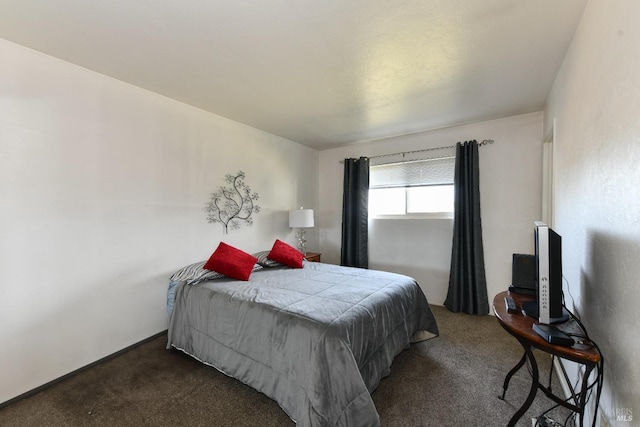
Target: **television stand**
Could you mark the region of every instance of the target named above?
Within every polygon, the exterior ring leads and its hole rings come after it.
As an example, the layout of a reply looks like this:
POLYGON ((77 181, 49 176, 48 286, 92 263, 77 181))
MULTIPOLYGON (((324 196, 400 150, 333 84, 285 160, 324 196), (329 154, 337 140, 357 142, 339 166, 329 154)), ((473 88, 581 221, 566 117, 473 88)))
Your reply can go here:
MULTIPOLYGON (((585 425, 585 408, 589 394, 589 377, 597 366, 596 374, 601 375, 600 369, 601 355, 595 347, 577 342, 572 346, 565 346, 550 344, 533 330, 533 325, 539 323, 533 318, 519 312, 513 313, 508 312, 505 302, 505 296, 512 296, 517 306, 522 308, 529 301, 535 301, 533 296, 505 292, 497 293, 493 302, 493 311, 500 325, 520 343, 524 350, 524 354, 518 363, 507 373, 503 385, 502 401, 505 396, 511 379, 518 370, 527 364, 530 368, 532 379, 531 388, 525 401, 508 423, 508 427, 514 427, 519 419, 523 416, 534 400, 538 389, 554 402, 579 414, 580 426, 585 425), (554 394, 551 389, 551 384, 545 386, 540 381, 538 366, 533 349, 537 349, 548 354, 583 365, 585 368, 581 383, 580 390, 574 390, 574 386, 569 384, 571 396, 566 399, 554 394)), ((577 322, 567 322, 562 329, 576 328, 575 332, 580 332, 577 322)), ((596 394, 596 409, 599 401, 601 391, 598 387, 596 394)), ((597 417, 597 409, 593 415, 593 426, 595 426, 597 417)))
MULTIPOLYGON (((539 311, 538 302, 535 300, 523 302, 521 307, 523 312, 527 315, 535 319, 539 319, 539 311)), ((566 308, 562 307, 562 313, 561 317, 551 318, 550 323, 559 323, 567 321, 570 318, 569 313, 566 308)))

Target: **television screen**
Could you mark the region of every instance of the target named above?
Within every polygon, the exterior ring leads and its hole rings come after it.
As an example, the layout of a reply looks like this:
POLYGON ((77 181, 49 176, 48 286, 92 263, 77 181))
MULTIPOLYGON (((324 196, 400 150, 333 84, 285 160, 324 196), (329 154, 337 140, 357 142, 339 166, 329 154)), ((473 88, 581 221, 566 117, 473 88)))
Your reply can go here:
POLYGON ((522 305, 526 314, 538 319, 539 323, 551 324, 568 320, 568 314, 563 306, 562 283, 562 240, 560 235, 543 222, 535 222, 534 227, 535 258, 536 272, 535 282, 536 290, 536 300, 522 305))

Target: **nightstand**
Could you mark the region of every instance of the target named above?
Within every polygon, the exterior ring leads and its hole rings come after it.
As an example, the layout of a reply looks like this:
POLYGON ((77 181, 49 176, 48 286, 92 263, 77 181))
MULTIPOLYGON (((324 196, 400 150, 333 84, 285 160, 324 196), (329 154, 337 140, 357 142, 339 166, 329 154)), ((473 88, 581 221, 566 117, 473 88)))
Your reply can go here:
POLYGON ((321 262, 321 254, 319 253, 307 252, 305 256, 305 259, 310 262, 321 262))

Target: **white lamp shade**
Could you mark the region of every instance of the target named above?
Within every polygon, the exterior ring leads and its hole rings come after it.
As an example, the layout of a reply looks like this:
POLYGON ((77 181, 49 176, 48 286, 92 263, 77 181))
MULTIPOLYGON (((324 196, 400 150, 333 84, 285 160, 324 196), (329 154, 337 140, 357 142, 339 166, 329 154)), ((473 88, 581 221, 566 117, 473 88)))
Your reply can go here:
POLYGON ((314 218, 312 209, 299 209, 295 210, 289 211, 289 226, 292 228, 307 228, 314 227, 314 218))

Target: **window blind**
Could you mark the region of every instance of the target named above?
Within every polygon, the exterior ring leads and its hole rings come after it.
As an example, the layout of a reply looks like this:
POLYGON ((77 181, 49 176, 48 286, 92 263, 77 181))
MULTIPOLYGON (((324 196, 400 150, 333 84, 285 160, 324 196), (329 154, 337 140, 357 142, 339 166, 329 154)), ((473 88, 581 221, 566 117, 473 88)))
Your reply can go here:
POLYGON ((370 167, 370 189, 421 186, 444 185, 450 185, 454 183, 455 160, 455 156, 448 156, 439 158, 413 161, 398 163, 379 165, 370 167))

